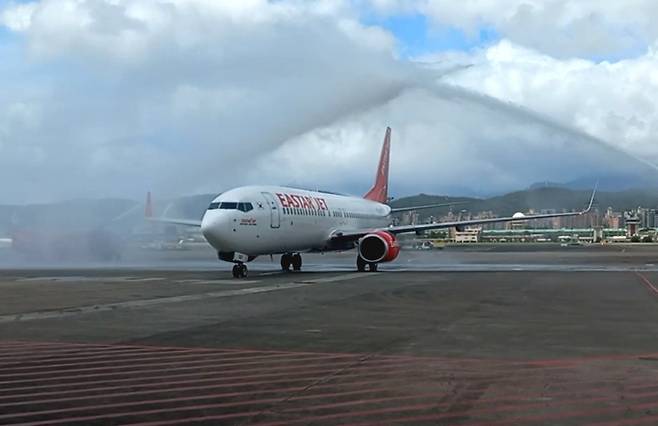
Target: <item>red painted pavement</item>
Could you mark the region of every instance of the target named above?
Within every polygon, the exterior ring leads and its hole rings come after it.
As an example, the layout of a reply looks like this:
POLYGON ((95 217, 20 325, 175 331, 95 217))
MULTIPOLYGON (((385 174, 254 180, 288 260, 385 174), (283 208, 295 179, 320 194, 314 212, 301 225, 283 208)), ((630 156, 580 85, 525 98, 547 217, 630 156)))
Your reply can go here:
MULTIPOLYGON (((0 424, 47 425, 95 425, 118 424, 166 425, 175 424, 397 424, 511 425, 552 424, 571 425, 594 424, 601 426, 658 424, 658 354, 618 355, 551 360, 531 360, 469 359, 236 349, 189 348, 13 341, 0 343, 0 424)), ((652 284, 639 274, 640 281, 653 293, 652 284)))

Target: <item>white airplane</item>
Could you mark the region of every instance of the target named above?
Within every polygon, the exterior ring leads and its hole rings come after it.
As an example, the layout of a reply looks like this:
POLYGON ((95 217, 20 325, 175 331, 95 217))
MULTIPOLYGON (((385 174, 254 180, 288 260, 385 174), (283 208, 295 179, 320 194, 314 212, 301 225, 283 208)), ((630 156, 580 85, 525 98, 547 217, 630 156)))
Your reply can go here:
MULTIPOLYGON (((150 218, 162 222, 200 227, 203 235, 211 246, 216 249, 220 260, 235 263, 232 276, 239 278, 248 276, 246 263, 261 255, 281 254, 281 269, 286 270, 300 270, 302 265, 302 252, 342 251, 357 248, 356 264, 358 271, 376 271, 378 263, 395 261, 400 249, 396 236, 402 233, 418 233, 429 230, 454 227, 460 230, 469 225, 582 215, 590 211, 594 199, 595 189, 586 209, 578 212, 533 215, 528 216, 518 213, 511 217, 399 226, 391 226, 391 213, 444 206, 449 204, 437 204, 394 209, 387 205, 388 197, 388 178, 391 129, 387 127, 374 186, 362 198, 319 191, 312 191, 281 186, 245 186, 226 191, 214 199, 200 221, 164 218, 150 218)), ((147 203, 147 213, 152 210, 147 203)))

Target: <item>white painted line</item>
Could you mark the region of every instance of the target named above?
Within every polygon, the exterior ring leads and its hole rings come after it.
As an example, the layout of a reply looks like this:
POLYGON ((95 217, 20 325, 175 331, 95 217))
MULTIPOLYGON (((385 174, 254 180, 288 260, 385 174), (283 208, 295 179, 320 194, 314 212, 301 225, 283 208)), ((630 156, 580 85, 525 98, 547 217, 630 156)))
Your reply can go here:
POLYGON ((100 277, 96 276, 47 276, 45 277, 34 277, 17 279, 18 282, 50 282, 67 283, 90 282, 106 282, 110 283, 123 282, 136 282, 159 281, 166 279, 161 277, 146 277, 142 278, 129 276, 100 277))
POLYGON ((352 273, 340 275, 332 277, 315 279, 296 281, 297 283, 310 284, 328 283, 333 282, 352 280, 352 279, 361 278, 377 275, 380 273, 378 272, 359 272, 355 273, 352 273))
MULTIPOLYGON (((38 311, 18 314, 0 315, 0 323, 62 318, 92 313, 111 311, 119 309, 142 308, 159 305, 193 301, 214 298, 220 298, 262 293, 303 287, 317 284, 337 282, 374 276, 380 273, 358 272, 311 280, 278 284, 267 286, 209 292, 187 295, 174 296, 140 300, 134 300, 107 304, 91 305, 60 310, 38 311)), ((254 283, 260 281, 245 281, 235 280, 235 282, 243 284, 254 283)), ((208 281, 213 284, 218 281, 208 281)))
POLYGON ((246 284, 253 284, 261 282, 260 280, 243 280, 239 279, 229 280, 212 280, 190 279, 184 280, 177 280, 173 281, 174 283, 185 284, 227 284, 231 285, 246 284))
POLYGON ((267 272, 259 273, 258 276, 266 276, 275 275, 279 275, 285 273, 282 271, 269 271, 271 272, 267 272))
POLYGON ((161 277, 150 277, 140 278, 130 277, 125 281, 132 282, 140 282, 157 281, 161 281, 165 279, 161 277))

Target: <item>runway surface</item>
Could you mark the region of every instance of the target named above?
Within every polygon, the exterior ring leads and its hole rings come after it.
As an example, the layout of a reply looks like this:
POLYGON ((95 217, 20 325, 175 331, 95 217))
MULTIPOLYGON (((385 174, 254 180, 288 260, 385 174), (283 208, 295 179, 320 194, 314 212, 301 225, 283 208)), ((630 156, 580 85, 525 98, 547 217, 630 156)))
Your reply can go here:
POLYGON ((379 274, 352 272, 353 254, 305 256, 306 272, 282 274, 266 258, 253 266, 247 280, 233 280, 226 267, 214 268, 204 253, 162 253, 157 262, 98 267, 94 265, 41 269, 3 269, 0 275, 0 424, 438 424, 477 425, 584 424, 613 425, 658 424, 658 267, 658 246, 602 248, 598 247, 521 251, 513 247, 483 247, 426 252, 404 252, 398 264, 387 265, 379 274))

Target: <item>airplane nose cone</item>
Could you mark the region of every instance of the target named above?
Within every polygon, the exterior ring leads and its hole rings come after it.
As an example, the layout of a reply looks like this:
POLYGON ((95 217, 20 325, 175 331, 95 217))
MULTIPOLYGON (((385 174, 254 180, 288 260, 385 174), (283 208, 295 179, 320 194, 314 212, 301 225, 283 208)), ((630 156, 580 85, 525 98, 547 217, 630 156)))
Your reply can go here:
POLYGON ((219 251, 223 248, 227 248, 227 234, 229 230, 225 220, 223 220, 222 215, 216 212, 207 212, 202 219, 201 227, 201 231, 203 235, 209 243, 211 245, 219 251))

